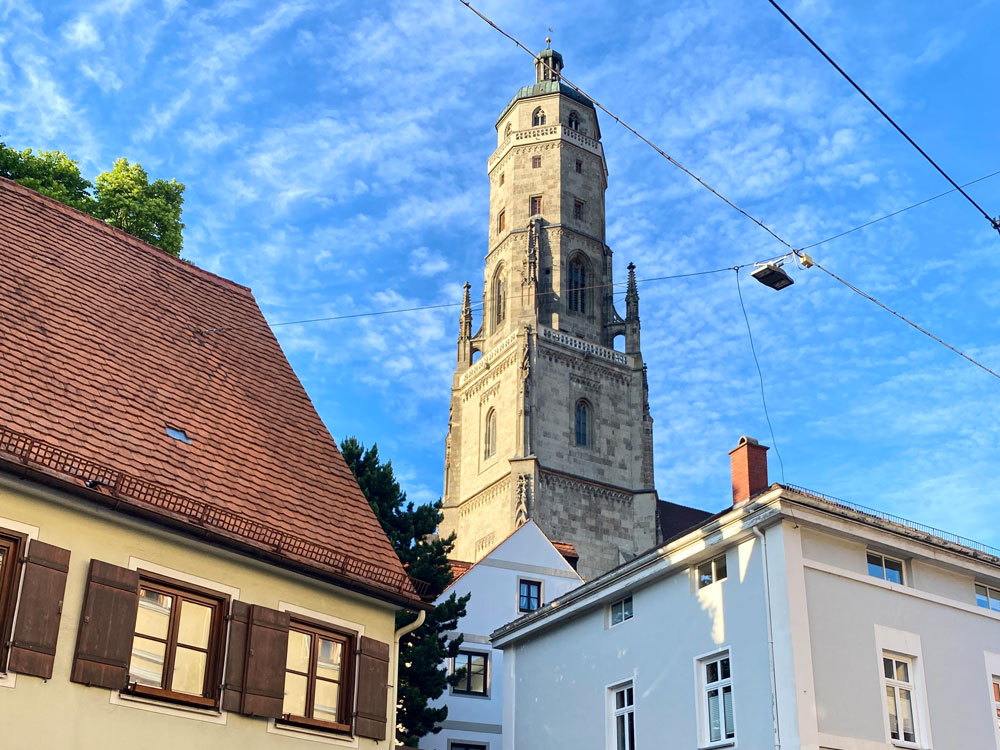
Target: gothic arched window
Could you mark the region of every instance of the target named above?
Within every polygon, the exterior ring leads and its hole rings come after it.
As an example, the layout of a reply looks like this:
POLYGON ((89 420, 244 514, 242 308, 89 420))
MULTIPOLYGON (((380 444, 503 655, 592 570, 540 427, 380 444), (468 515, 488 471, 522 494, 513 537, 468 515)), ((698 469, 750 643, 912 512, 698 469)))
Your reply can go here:
POLYGON ((586 400, 582 399, 576 402, 575 411, 575 444, 578 446, 586 446, 590 444, 591 434, 590 424, 591 410, 590 406, 586 400))
POLYGON ((546 124, 546 116, 544 111, 540 106, 534 110, 532 117, 532 126, 541 126, 546 124))
POLYGON ((580 121, 578 114, 575 111, 570 113, 569 118, 569 128, 575 131, 579 131, 580 121))
POLYGON ((586 263, 583 258, 578 255, 571 260, 568 271, 567 293, 569 310, 582 313, 586 313, 587 281, 586 263))
POLYGON ((484 458, 487 459, 493 456, 496 451, 496 437, 497 433, 496 424, 496 413, 495 409, 490 409, 486 418, 484 436, 484 458))
POLYGON ((491 294, 492 298, 491 303, 493 329, 496 330, 505 321, 506 315, 506 273, 502 265, 495 272, 491 286, 491 294))

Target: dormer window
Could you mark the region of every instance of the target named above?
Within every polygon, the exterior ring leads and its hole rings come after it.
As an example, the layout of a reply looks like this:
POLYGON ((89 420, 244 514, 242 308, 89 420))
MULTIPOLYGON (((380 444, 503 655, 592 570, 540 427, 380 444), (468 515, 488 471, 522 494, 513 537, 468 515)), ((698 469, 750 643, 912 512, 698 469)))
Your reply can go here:
POLYGON ((569 128, 575 131, 579 131, 580 124, 580 120, 578 115, 575 111, 570 113, 568 123, 569 121, 569 128))
POLYGON ((546 124, 546 115, 544 111, 540 106, 534 110, 532 117, 532 127, 542 126, 546 124))

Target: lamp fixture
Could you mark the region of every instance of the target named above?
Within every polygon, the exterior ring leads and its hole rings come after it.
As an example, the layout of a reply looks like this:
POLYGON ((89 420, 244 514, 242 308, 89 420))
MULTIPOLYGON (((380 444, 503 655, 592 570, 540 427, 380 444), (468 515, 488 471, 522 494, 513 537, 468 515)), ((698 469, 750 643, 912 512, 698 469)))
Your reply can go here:
POLYGON ((780 263, 774 262, 757 263, 751 274, 752 277, 764 285, 776 290, 780 290, 786 288, 794 283, 793 279, 782 269, 780 263))

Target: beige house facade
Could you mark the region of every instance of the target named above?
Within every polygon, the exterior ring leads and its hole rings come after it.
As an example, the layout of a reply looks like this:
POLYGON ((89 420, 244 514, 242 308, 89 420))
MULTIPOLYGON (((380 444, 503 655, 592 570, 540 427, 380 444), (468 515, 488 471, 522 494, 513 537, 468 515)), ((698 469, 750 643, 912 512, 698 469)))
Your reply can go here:
POLYGON ((18 184, 0 179, 0 236, 4 237, 5 272, 0 278, 0 700, 0 744, 5 748, 301 748, 306 747, 381 748, 394 741, 398 639, 421 621, 427 610, 337 448, 268 328, 250 290, 204 271, 18 184), (395 614, 401 608, 417 614, 413 625, 396 631, 395 614))
POLYGON ((474 332, 471 295, 468 284, 461 317, 445 459, 443 534, 458 533, 454 557, 475 562, 529 518, 535 521, 547 536, 573 543, 580 555, 580 571, 586 578, 608 569, 657 542, 657 500, 653 480, 652 427, 639 332, 638 296, 633 266, 629 266, 625 318, 617 313, 614 302, 613 252, 606 241, 604 196, 607 185, 607 168, 594 104, 561 80, 562 56, 548 48, 536 60, 536 84, 520 89, 496 121, 498 147, 488 161, 491 224, 484 269, 481 325, 474 332), (617 339, 624 338, 623 349, 614 348, 617 339))

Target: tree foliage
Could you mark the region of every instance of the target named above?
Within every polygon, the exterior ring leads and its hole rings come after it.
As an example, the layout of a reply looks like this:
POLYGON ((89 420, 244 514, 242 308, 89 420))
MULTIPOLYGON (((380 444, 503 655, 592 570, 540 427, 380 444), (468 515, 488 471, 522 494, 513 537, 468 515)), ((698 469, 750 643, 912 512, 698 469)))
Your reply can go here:
POLYGON ((0 176, 8 178, 72 207, 95 216, 177 257, 182 249, 182 231, 185 225, 180 222, 185 186, 174 180, 157 180, 150 184, 146 171, 138 164, 131 164, 125 159, 118 159, 111 170, 97 175, 96 186, 81 176, 77 162, 61 151, 17 151, 0 142, 0 176))
POLYGON ((111 171, 98 175, 96 182, 94 215, 140 239, 158 247, 172 255, 179 256, 182 245, 182 231, 184 227, 180 220, 182 210, 184 185, 174 180, 167 181, 160 179, 150 183, 147 173, 139 163, 130 165, 126 158, 117 159, 111 171))
MULTIPOLYGON (((376 444, 367 450, 353 436, 341 441, 341 452, 358 481, 397 554, 410 575, 428 583, 428 598, 437 599, 453 580, 447 557, 453 546, 455 535, 443 540, 433 536, 442 518, 440 499, 436 504, 415 506, 406 496, 394 476, 391 461, 381 462, 376 444)), ((449 684, 454 685, 462 675, 448 675, 444 660, 456 657, 462 637, 449 639, 445 633, 456 631, 459 619, 464 616, 469 595, 458 598, 454 592, 431 611, 422 626, 400 640, 397 723, 401 726, 397 738, 402 744, 416 746, 422 736, 440 731, 436 725, 447 718, 447 707, 433 708, 427 704, 441 695, 449 684)), ((415 619, 415 614, 401 610, 396 614, 396 628, 402 627, 415 619)))

